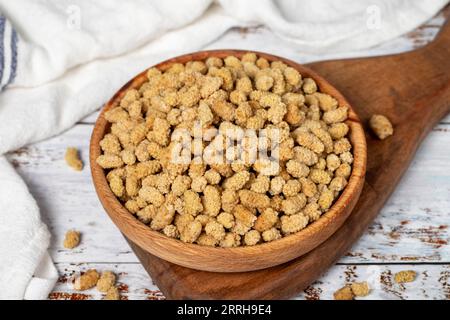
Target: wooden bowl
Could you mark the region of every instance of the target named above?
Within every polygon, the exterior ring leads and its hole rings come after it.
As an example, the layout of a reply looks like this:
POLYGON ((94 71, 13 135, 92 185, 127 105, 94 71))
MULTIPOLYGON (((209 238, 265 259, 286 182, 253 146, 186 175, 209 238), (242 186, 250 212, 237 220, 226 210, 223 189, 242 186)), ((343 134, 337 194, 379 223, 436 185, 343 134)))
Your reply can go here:
MULTIPOLYGON (((366 167, 366 142, 364 132, 358 117, 345 98, 330 84, 323 78, 311 70, 290 60, 264 53, 255 52, 270 61, 279 60, 296 69, 305 77, 311 77, 316 81, 321 91, 329 94, 336 98, 340 105, 346 105, 350 107, 347 123, 350 128, 349 138, 352 144, 354 157, 353 168, 348 184, 331 208, 317 220, 298 232, 274 241, 253 246, 246 246, 233 248, 208 247, 195 244, 188 244, 166 236, 160 232, 154 231, 134 217, 119 201, 111 191, 106 179, 105 171, 96 163, 96 159, 101 153, 99 142, 109 130, 110 126, 104 116, 105 112, 117 105, 127 90, 131 88, 139 88, 147 79, 145 70, 123 86, 104 107, 97 120, 92 135, 90 145, 90 163, 93 180, 97 194, 105 210, 116 225, 127 238, 146 251, 167 261, 186 267, 201 270, 216 272, 241 272, 261 269, 284 263, 305 254, 320 244, 328 238, 341 226, 353 209, 360 195, 363 186, 366 167)), ((160 70, 165 70, 174 63, 184 63, 194 60, 203 60, 213 56, 221 58, 231 55, 241 57, 246 51, 232 50, 216 50, 212 51, 202 51, 173 58, 156 65, 160 70)))

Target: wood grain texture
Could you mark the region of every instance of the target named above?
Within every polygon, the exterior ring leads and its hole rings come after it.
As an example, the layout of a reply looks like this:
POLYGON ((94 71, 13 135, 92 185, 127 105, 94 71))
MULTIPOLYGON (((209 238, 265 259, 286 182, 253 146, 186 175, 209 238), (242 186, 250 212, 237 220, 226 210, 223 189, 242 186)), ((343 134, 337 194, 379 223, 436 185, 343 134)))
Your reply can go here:
MULTIPOLYGON (((301 300, 333 299, 333 293, 344 285, 354 282, 367 281, 371 289, 370 294, 366 297, 357 299, 365 300, 369 299, 373 300, 388 299, 392 300, 409 299, 450 299, 450 265, 418 265, 412 264, 398 265, 337 265, 325 273, 321 279, 314 282, 295 298, 301 300), (414 282, 401 285, 396 283, 393 278, 395 273, 404 270, 414 270, 418 275, 414 282)), ((144 268, 139 263, 115 264, 85 263, 79 264, 60 263, 56 265, 60 271, 60 276, 55 288, 49 298, 53 300, 87 300, 102 299, 103 295, 95 289, 80 292, 73 289, 72 281, 79 272, 94 268, 100 271, 111 270, 116 273, 118 277, 117 284, 122 300, 160 300, 166 298, 155 284, 150 281, 144 268)))
POLYGON ((338 260, 363 233, 379 212, 406 170, 420 143, 432 127, 450 111, 450 51, 450 23, 446 23, 435 41, 423 48, 403 54, 372 58, 339 60, 315 63, 310 66, 333 83, 348 99, 363 121, 367 122, 372 114, 380 113, 386 115, 392 122, 395 128, 395 134, 382 142, 372 136, 369 130, 366 136, 368 147, 368 160, 366 182, 361 196, 352 213, 339 230, 324 242, 308 253, 292 261, 266 269, 243 273, 218 273, 193 270, 170 263, 154 256, 135 245, 130 243, 146 269, 160 288, 166 297, 175 299, 280 299, 292 297, 304 289, 338 260), (426 90, 416 90, 422 83, 426 83, 426 90))
MULTIPOLYGON (((450 152, 442 147, 450 144, 450 116, 446 116, 430 133, 421 146, 395 191, 372 224, 356 244, 321 278, 304 292, 297 296, 298 299, 331 299, 334 291, 342 285, 339 279, 346 279, 346 269, 358 269, 359 280, 367 280, 366 268, 385 268, 399 270, 411 269, 429 274, 420 285, 411 284, 399 293, 402 299, 449 299, 448 278, 450 254, 448 219, 450 212, 450 152), (383 265, 387 263, 395 263, 395 265, 383 265)), ((98 116, 98 111, 84 118, 79 124, 59 136, 21 149, 8 155, 8 159, 14 164, 40 206, 42 215, 52 233, 50 253, 62 278, 71 270, 75 272, 90 267, 97 267, 100 271, 109 269, 128 273, 120 278, 121 283, 129 286, 129 293, 123 293, 130 299, 146 299, 145 289, 156 290, 145 270, 137 263, 137 259, 113 224, 104 213, 93 188, 88 165, 88 142, 94 122, 98 116), (77 146, 87 167, 81 173, 75 172, 66 167, 63 159, 66 146, 77 146), (78 228, 83 234, 81 245, 73 251, 62 248, 63 233, 71 228, 78 228)), ((282 41, 265 28, 233 29, 205 49, 234 48, 253 50, 265 50, 303 63, 324 59, 381 55, 408 51, 422 46, 432 40, 443 23, 445 14, 441 13, 428 22, 410 33, 373 48, 361 51, 326 55, 309 55, 299 51, 288 42, 282 41)), ((81 298, 79 293, 73 291, 67 282, 59 282, 50 298, 69 299, 81 298)), ((385 293, 384 286, 382 290, 371 293, 369 299, 396 298, 385 293)), ((94 294, 86 298, 97 299, 101 297, 94 294)))

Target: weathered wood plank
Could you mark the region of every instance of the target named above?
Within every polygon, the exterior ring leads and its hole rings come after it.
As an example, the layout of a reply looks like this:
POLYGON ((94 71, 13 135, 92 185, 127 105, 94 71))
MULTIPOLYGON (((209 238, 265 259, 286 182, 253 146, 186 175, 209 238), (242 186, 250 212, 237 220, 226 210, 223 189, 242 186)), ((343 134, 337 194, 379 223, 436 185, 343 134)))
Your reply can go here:
POLYGON ((450 152, 444 148, 450 141, 450 125, 438 125, 431 132, 419 149, 407 172, 392 196, 365 235, 342 260, 348 263, 379 261, 449 261, 450 257, 449 251, 450 233, 449 229, 450 205, 450 152))
MULTIPOLYGON (((88 166, 88 141, 93 125, 77 125, 65 133, 57 137, 19 150, 8 155, 9 160, 16 166, 18 171, 24 178, 41 207, 42 214, 53 235, 51 247, 52 256, 58 262, 136 262, 136 258, 102 209, 94 191, 88 166), (73 171, 67 167, 63 159, 65 149, 69 146, 79 147, 86 166, 81 173, 73 171), (62 241, 66 229, 76 228, 83 232, 83 241, 79 247, 72 251, 62 248, 62 241)), ((417 261, 450 262, 450 232, 448 227, 450 211, 450 154, 442 147, 450 144, 450 125, 440 123, 426 139, 398 188, 367 233, 341 261, 347 263, 356 263, 417 261)))
MULTIPOLYGON (((337 265, 328 271, 324 276, 309 287, 295 299, 333 299, 333 293, 343 286, 349 283, 363 281, 368 281, 372 291, 367 297, 359 299, 450 299, 450 265, 337 265), (395 273, 404 270, 413 270, 417 272, 417 277, 414 282, 401 285, 396 283, 393 278, 395 273)), ((95 268, 99 271, 112 270, 118 275, 118 286, 123 299, 155 300, 164 299, 163 295, 153 283, 141 265, 136 263, 120 264, 97 264, 93 263, 76 265, 75 264, 59 263, 57 267, 60 273, 60 279, 49 299, 102 299, 102 294, 93 289, 82 292, 73 291, 71 281, 76 274, 91 268, 95 268)))
POLYGON ((311 285, 301 294, 296 299, 333 299, 333 293, 340 288, 347 284, 354 282, 368 281, 371 290, 370 294, 366 297, 357 299, 372 299, 376 300, 381 299, 397 300, 401 299, 414 300, 435 300, 450 299, 450 265, 401 265, 337 265, 329 270, 322 278, 311 285), (417 277, 414 282, 402 284, 397 284, 394 280, 395 273, 405 270, 413 270, 417 273, 417 277))
POLYGON ((72 280, 77 276, 88 269, 96 268, 99 272, 109 270, 113 271, 117 276, 117 286, 121 294, 123 300, 133 299, 136 300, 160 300, 165 298, 149 277, 144 268, 138 263, 106 264, 85 263, 80 264, 58 263, 57 267, 60 276, 54 289, 49 298, 53 300, 75 300, 102 299, 103 295, 94 288, 82 292, 73 290, 72 280))

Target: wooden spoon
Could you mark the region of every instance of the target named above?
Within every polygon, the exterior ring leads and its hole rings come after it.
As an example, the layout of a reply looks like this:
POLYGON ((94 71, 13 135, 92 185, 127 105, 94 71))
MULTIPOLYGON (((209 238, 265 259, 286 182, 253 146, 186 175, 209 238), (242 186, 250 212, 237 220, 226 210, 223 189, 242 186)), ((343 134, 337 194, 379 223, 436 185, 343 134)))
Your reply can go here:
POLYGON ((175 265, 155 257, 130 243, 145 268, 166 297, 170 299, 274 299, 287 298, 297 294, 319 277, 343 255, 359 238, 377 215, 406 170, 421 141, 436 123, 450 111, 450 23, 447 22, 433 42, 418 50, 401 54, 370 58, 354 59, 320 62, 311 64, 310 68, 317 71, 332 83, 339 91, 345 95, 365 124, 372 114, 379 113, 388 116, 394 124, 395 132, 393 136, 383 141, 379 141, 369 133, 365 134, 368 145, 368 157, 366 181, 360 198, 352 213, 340 229, 324 242, 309 253, 285 264, 258 271, 235 273, 219 273, 198 271, 175 265))

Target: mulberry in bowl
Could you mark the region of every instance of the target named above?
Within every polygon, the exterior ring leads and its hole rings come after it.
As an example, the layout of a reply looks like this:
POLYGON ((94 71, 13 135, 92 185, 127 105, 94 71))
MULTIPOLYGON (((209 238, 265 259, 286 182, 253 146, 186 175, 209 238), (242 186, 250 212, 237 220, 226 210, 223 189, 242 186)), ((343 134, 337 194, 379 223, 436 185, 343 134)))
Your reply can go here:
POLYGON ((94 184, 101 203, 115 224, 128 239, 146 251, 170 262, 194 269, 219 272, 238 272, 262 269, 289 261, 308 252, 331 236, 347 218, 357 201, 363 186, 366 162, 366 144, 363 130, 358 117, 344 97, 324 79, 311 70, 292 61, 267 54, 230 50, 197 52, 167 60, 140 73, 117 92, 104 107, 95 125, 90 144, 90 161, 94 184))

